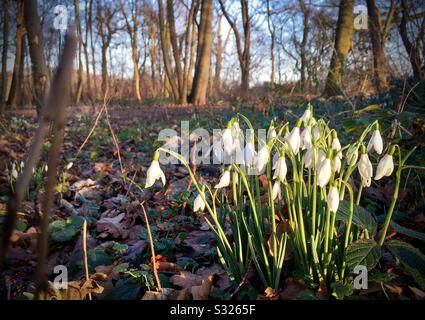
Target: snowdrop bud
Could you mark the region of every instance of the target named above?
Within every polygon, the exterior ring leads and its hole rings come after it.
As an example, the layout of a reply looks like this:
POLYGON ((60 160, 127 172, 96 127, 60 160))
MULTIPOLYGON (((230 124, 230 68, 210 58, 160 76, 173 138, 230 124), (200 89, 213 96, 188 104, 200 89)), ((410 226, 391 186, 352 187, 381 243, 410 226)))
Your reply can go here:
POLYGON ((383 157, 378 164, 376 175, 374 179, 378 180, 385 176, 390 176, 393 171, 394 167, 393 158, 391 152, 390 152, 383 157))
POLYGON ((219 182, 214 188, 222 188, 227 187, 230 183, 230 170, 226 170, 222 175, 219 182))
POLYGON ((17 170, 13 167, 11 171, 11 174, 14 179, 17 179, 18 175, 18 174, 17 170))
POLYGON ((323 187, 327 185, 330 179, 331 175, 331 163, 330 158, 326 158, 326 159, 322 161, 317 169, 317 185, 321 187, 323 187))
POLYGON ((265 169, 267 163, 269 159, 269 152, 267 144, 265 144, 258 153, 257 161, 256 163, 256 167, 259 173, 262 173, 265 169))
POLYGON ((373 170, 372 165, 370 161, 366 152, 365 148, 363 146, 362 151, 362 152, 358 166, 358 168, 360 175, 364 181, 364 186, 369 187, 371 183, 371 179, 373 174, 373 170))
POLYGON ((149 168, 148 168, 146 181, 145 188, 149 188, 150 187, 154 184, 156 180, 161 179, 164 186, 166 182, 165 174, 161 169, 159 165, 157 153, 155 153, 154 159, 151 164, 149 168))
POLYGON ((283 182, 286 176, 287 172, 287 167, 286 163, 285 158, 284 156, 280 156, 273 168, 275 170, 274 172, 273 179, 279 178, 279 181, 283 182))
POLYGON ((381 154, 383 150, 383 142, 382 138, 380 134, 379 128, 377 125, 377 129, 374 131, 370 140, 367 147, 367 151, 370 152, 376 151, 377 154, 381 154))
POLYGON ((222 139, 223 147, 226 154, 231 154, 232 152, 233 146, 233 142, 232 133, 230 129, 225 129, 223 132, 222 139))
POLYGON ((293 128, 291 132, 288 136, 287 139, 292 150, 295 155, 298 153, 300 145, 300 129, 297 123, 297 126, 293 128))
POLYGON ((273 124, 271 124, 270 128, 269 128, 267 136, 267 140, 271 140, 269 139, 276 137, 277 135, 276 131, 273 124))
POLYGON ((201 191, 201 193, 197 195, 197 196, 194 201, 193 210, 195 212, 200 211, 198 210, 203 211, 205 208, 205 203, 202 197, 203 195, 205 198, 205 194, 204 191, 201 191))
POLYGON ((24 167, 24 163, 25 162, 21 161, 20 166, 21 169, 25 168, 24 167))
POLYGON ((282 200, 282 197, 280 183, 279 181, 276 181, 273 186, 272 191, 272 196, 273 202, 277 197, 280 200, 282 200))
POLYGON ((330 210, 332 212, 336 213, 338 209, 339 205, 339 195, 338 190, 335 186, 331 186, 329 190, 329 191, 327 199, 327 203, 330 210))

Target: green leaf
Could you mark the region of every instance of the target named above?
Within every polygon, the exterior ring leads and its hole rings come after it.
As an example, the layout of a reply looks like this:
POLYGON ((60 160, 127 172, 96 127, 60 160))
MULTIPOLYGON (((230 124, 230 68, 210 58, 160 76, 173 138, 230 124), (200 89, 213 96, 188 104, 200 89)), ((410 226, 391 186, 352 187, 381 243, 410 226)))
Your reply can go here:
MULTIPOLYGON (((376 235, 377 229, 377 223, 374 217, 367 210, 360 206, 354 204, 353 209, 353 214, 352 223, 357 226, 363 229, 367 229, 370 235, 376 235)), ((343 200, 340 202, 336 217, 337 220, 342 220, 348 222, 349 217, 350 213, 350 205, 349 201, 343 200)))
POLYGON ((103 249, 92 249, 87 252, 87 260, 88 265, 89 273, 94 273, 95 271, 95 267, 102 265, 103 265, 107 266, 112 264, 112 261, 109 256, 105 253, 103 249))
POLYGON ((112 249, 117 251, 122 252, 128 249, 128 245, 127 244, 123 244, 115 243, 112 249))
POLYGON ((378 261, 380 257, 381 250, 379 245, 375 241, 371 239, 360 239, 353 243, 348 246, 346 254, 346 258, 347 266, 353 271, 357 265, 362 265, 366 266, 369 271, 375 266, 378 261))
POLYGON ((129 263, 124 263, 117 265, 113 270, 113 272, 123 272, 121 273, 127 272, 129 267, 129 263))
POLYGON ((15 227, 18 231, 23 232, 26 230, 27 226, 27 224, 23 221, 18 219, 17 218, 15 227))
POLYGON ((425 289, 425 255, 421 253, 418 249, 407 243, 395 240, 388 242, 387 247, 391 252, 397 259, 407 273, 410 274, 421 287, 423 289, 425 289))
POLYGON ((130 280, 122 281, 124 280, 119 280, 116 285, 104 298, 106 300, 135 300, 137 297, 140 290, 140 286, 136 283, 128 282, 130 280))
POLYGON ((77 234, 79 230, 82 226, 84 222, 84 218, 79 216, 72 216, 67 219, 67 222, 58 220, 51 223, 49 228, 52 233, 52 239, 58 242, 65 242, 73 238, 77 234))
POLYGON ((393 221, 391 221, 390 224, 392 228, 395 232, 403 234, 409 236, 413 238, 416 238, 421 240, 425 240, 425 233, 416 232, 416 231, 409 229, 398 224, 393 221))
POLYGON ((332 295, 336 297, 338 300, 342 300, 345 296, 349 296, 353 293, 354 289, 353 285, 349 284, 344 285, 343 283, 344 282, 340 280, 331 284, 331 289, 332 287, 333 291, 332 295))
POLYGON ((393 280, 397 278, 398 276, 397 274, 386 272, 381 272, 375 269, 372 269, 368 274, 368 281, 372 281, 380 283, 381 282, 388 282, 393 280))
POLYGON ((300 292, 295 296, 294 300, 320 300, 314 293, 313 291, 309 289, 306 289, 300 292))

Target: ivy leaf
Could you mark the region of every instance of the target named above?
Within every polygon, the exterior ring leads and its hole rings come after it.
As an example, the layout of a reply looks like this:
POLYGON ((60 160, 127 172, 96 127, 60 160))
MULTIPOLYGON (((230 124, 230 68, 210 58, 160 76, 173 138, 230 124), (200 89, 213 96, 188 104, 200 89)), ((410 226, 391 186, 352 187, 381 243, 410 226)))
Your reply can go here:
POLYGON ((409 229, 398 224, 393 221, 391 221, 390 224, 392 228, 395 232, 403 234, 416 239, 425 240, 425 233, 416 232, 416 231, 409 229))
POLYGON ((353 243, 348 246, 346 254, 346 258, 347 266, 353 271, 357 265, 362 265, 366 266, 369 271, 375 266, 378 261, 380 257, 381 250, 379 245, 375 241, 371 239, 360 239, 353 243))

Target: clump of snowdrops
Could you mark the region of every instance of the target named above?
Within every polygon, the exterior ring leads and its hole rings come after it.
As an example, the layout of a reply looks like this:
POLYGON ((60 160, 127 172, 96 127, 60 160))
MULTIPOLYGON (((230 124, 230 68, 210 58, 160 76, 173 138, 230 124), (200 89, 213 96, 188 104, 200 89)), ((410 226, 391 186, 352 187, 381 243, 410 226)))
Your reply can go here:
POLYGON ((213 187, 199 183, 188 162, 179 154, 165 148, 159 148, 147 173, 146 188, 151 186, 160 178, 165 186, 166 180, 158 161, 160 150, 175 157, 187 168, 198 194, 194 202, 194 211, 207 211, 212 218, 213 223, 206 219, 218 242, 217 251, 222 264, 232 279, 239 283, 243 278, 251 261, 265 287, 280 288, 284 262, 290 254, 286 250, 290 245, 296 268, 296 276, 302 278, 308 283, 318 283, 322 281, 330 288, 332 284, 339 281, 345 283, 352 280, 352 270, 359 261, 357 257, 358 251, 350 250, 351 244, 361 242, 374 252, 379 252, 385 238, 398 195, 401 171, 412 167, 404 164, 414 149, 402 158, 401 149, 396 145, 386 145, 381 136, 379 123, 375 121, 368 126, 357 140, 345 146, 341 145, 337 131, 329 127, 323 119, 315 119, 310 104, 292 128, 288 122, 276 127, 272 121, 263 140, 254 131, 252 124, 245 116, 238 114, 231 119, 222 134, 214 143, 214 155, 221 159, 230 158, 230 164, 224 164, 219 182, 213 187), (396 184, 393 198, 379 237, 375 226, 363 222, 375 218, 359 206, 362 191, 371 185, 372 180, 378 180, 395 174, 396 184), (360 186, 355 196, 350 181, 358 182, 360 186), (265 174, 267 188, 261 188, 260 174, 265 174), (240 126, 247 127, 251 135, 244 136, 240 126), (227 197, 222 189, 230 188, 232 197, 227 197), (226 234, 226 222, 230 225, 232 236, 226 234), (377 159, 375 168, 370 159, 377 159), (398 166, 394 166, 394 157, 398 162, 398 166), (259 147, 255 149, 256 140, 259 147))

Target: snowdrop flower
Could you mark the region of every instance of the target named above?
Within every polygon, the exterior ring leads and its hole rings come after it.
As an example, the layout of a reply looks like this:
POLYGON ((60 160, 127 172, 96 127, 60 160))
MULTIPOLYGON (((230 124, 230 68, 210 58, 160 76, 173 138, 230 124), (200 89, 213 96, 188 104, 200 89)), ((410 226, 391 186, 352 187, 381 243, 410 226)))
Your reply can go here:
POLYGON ((331 163, 330 158, 326 158, 326 159, 322 161, 317 169, 317 185, 321 187, 323 187, 327 185, 330 179, 331 175, 331 163))
POLYGON ((327 199, 327 203, 330 210, 332 212, 336 213, 338 209, 339 205, 339 195, 338 190, 335 186, 331 186, 329 190, 328 196, 327 199))
POLYGON ((270 128, 269 128, 267 136, 267 140, 269 140, 276 137, 277 135, 276 131, 273 124, 271 124, 270 128))
POLYGON ((311 111, 309 107, 307 107, 307 108, 304 112, 300 119, 305 123, 309 123, 308 122, 311 116, 311 111))
POLYGON ((243 165, 245 164, 245 160, 244 151, 242 147, 241 141, 239 139, 235 139, 234 144, 235 160, 238 165, 243 165))
POLYGON ((161 169, 158 160, 159 154, 157 151, 154 156, 154 159, 151 164, 149 168, 148 168, 146 181, 145 188, 148 188, 152 186, 155 182, 157 180, 161 178, 163 185, 165 185, 166 181, 165 175, 163 171, 161 169))
POLYGON ((357 162, 358 158, 358 151, 356 148, 351 154, 349 157, 348 165, 351 166, 355 164, 357 162))
POLYGON ((313 167, 313 162, 314 152, 313 148, 308 148, 306 154, 305 153, 304 164, 305 168, 310 169, 313 167))
POLYGON ((245 164, 248 165, 254 165, 257 154, 256 152, 252 141, 251 141, 247 143, 244 150, 245 160, 245 164))
POLYGON ((341 150, 341 145, 339 140, 335 131, 333 133, 333 139, 331 147, 334 151, 335 154, 341 159, 342 159, 342 152, 338 152, 341 150))
POLYGON ((371 184, 371 179, 373 174, 373 170, 372 165, 368 157, 368 153, 367 155, 366 150, 363 146, 362 151, 362 152, 358 166, 359 171, 360 175, 364 181, 364 185, 368 188, 371 184))
POLYGON ((14 164, 11 171, 12 178, 13 177, 15 179, 17 179, 18 175, 17 169, 16 171, 14 164))
POLYGON ((233 146, 233 142, 232 133, 230 129, 226 129, 223 131, 222 140, 223 145, 225 153, 227 154, 231 154, 232 152, 233 146))
POLYGON ((380 134, 379 128, 377 125, 377 129, 374 131, 370 140, 367 147, 367 151, 370 152, 376 151, 377 154, 381 154, 383 150, 383 142, 382 138, 380 134))
POLYGON ((276 162, 273 167, 274 171, 273 179, 279 178, 279 181, 283 182, 286 176, 287 172, 287 167, 285 159, 284 155, 280 156, 276 162))
POLYGON ((316 163, 316 167, 317 167, 326 159, 326 155, 324 151, 322 149, 318 149, 316 163))
POLYGON ((259 173, 262 173, 264 170, 269 159, 269 152, 267 144, 265 144, 260 150, 258 153, 257 161, 256 164, 256 168, 257 168, 259 173))
POLYGON ((287 139, 290 146, 292 150, 295 155, 298 153, 300 146, 300 140, 301 142, 300 135, 300 129, 299 127, 301 122, 299 122, 296 127, 293 128, 291 132, 288 136, 287 139))
POLYGON ((280 183, 279 181, 276 181, 273 186, 272 191, 272 198, 273 202, 277 197, 280 200, 282 200, 282 197, 280 183))
POLYGON ((230 183, 230 170, 226 170, 222 175, 219 182, 214 188, 222 188, 227 187, 230 183))
POLYGON ((340 160, 339 156, 334 156, 333 161, 333 168, 334 172, 339 173, 341 168, 341 158, 340 160))
POLYGON ((390 153, 386 154, 380 161, 377 168, 376 175, 374 179, 378 180, 385 176, 390 176, 393 171, 394 167, 393 159, 392 154, 394 153, 390 151, 390 153))
POLYGON ((300 147, 303 149, 301 150, 307 149, 312 147, 312 144, 311 135, 309 131, 311 130, 309 126, 305 127, 301 134, 300 139, 300 147))
POLYGON ((193 210, 195 212, 200 211, 198 210, 202 211, 204 210, 206 205, 205 204, 204 200, 203 200, 202 196, 205 197, 205 195, 204 191, 200 191, 202 192, 198 194, 194 201, 193 210))

